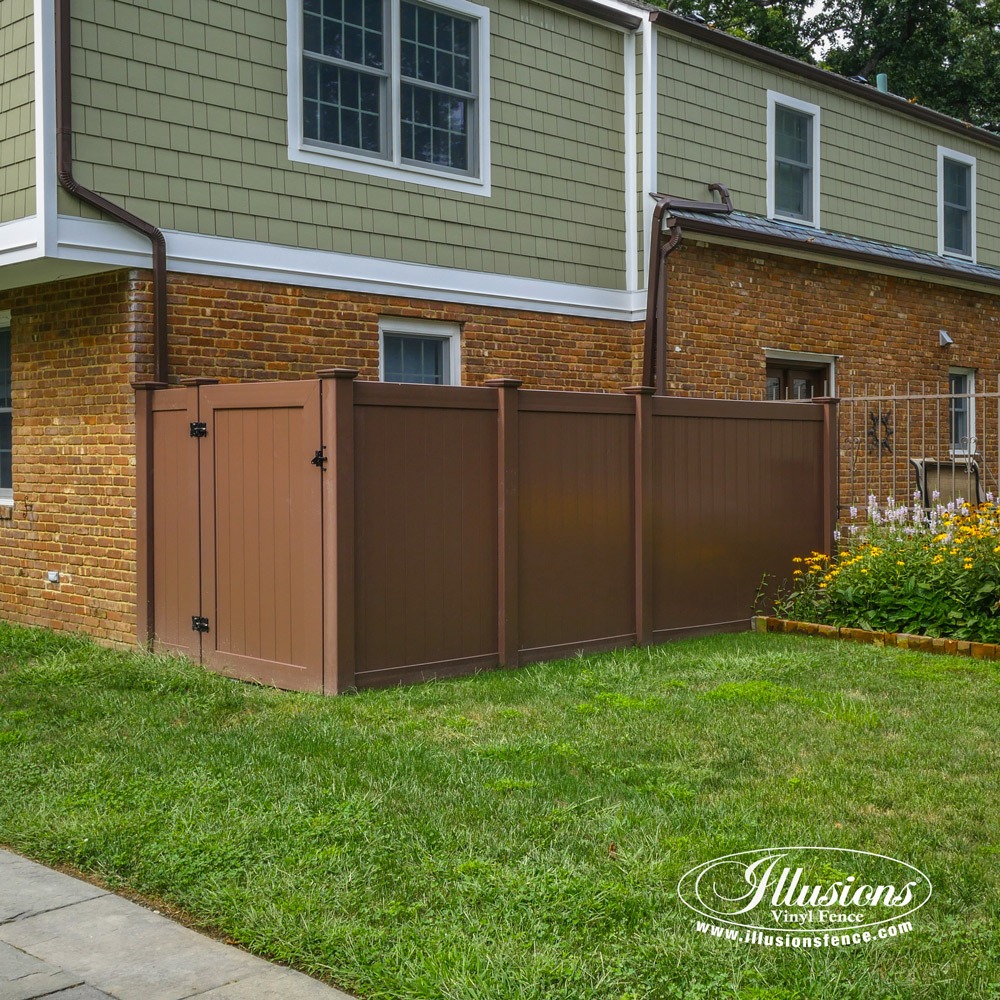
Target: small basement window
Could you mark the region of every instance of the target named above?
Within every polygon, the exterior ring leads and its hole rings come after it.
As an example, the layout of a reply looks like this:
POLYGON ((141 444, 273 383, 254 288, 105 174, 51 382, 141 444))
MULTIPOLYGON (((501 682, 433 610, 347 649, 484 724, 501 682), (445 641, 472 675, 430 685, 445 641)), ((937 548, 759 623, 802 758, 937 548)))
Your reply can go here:
POLYGON ((808 353, 766 349, 766 386, 765 399, 773 401, 786 400, 808 400, 816 397, 831 396, 834 392, 834 356, 808 353))
POLYGON ((461 363, 460 328, 458 324, 400 318, 383 318, 380 322, 380 380, 388 382, 448 385, 461 385, 461 363))

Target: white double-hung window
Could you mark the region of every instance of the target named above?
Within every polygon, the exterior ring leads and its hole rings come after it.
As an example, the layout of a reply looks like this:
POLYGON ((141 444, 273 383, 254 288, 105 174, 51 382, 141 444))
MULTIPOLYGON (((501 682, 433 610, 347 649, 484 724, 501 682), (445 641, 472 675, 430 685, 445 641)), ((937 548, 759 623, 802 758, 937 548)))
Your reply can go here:
POLYGON ((950 449, 952 455, 974 455, 977 449, 975 414, 975 369, 963 368, 950 368, 949 373, 949 427, 950 449))
POLYGON ((294 159, 485 194, 489 176, 488 61, 489 9, 463 0, 427 3, 410 0, 289 0, 289 90, 290 156, 294 159))
POLYGON ((937 150, 938 168, 938 251, 940 255, 956 256, 975 260, 976 236, 976 161, 973 157, 939 146, 937 150))
POLYGON ((818 227, 820 212, 820 107, 768 90, 767 97, 767 212, 769 218, 793 221, 818 227))

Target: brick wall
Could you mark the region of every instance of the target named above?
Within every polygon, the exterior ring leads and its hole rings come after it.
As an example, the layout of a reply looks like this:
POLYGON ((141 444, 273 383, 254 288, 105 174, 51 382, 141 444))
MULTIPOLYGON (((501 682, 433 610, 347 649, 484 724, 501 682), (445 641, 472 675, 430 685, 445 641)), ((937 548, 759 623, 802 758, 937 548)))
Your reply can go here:
MULTIPOLYGON (((0 293, 0 311, 11 311, 14 414, 14 507, 0 507, 0 615, 7 620, 84 631, 109 642, 130 643, 135 638, 135 464, 133 379, 152 376, 151 291, 147 273, 123 271, 0 293), (59 571, 59 583, 47 582, 48 571, 59 571)), ((520 376, 528 387, 616 390, 632 383, 631 328, 621 323, 495 310, 173 274, 170 280, 171 365, 173 374, 247 380, 312 376, 317 369, 339 365, 358 367, 365 378, 378 378, 378 317, 387 315, 446 320, 463 324, 463 382, 475 385, 498 375, 520 376)))
POLYGON ((762 399, 765 387, 765 348, 838 355, 836 374, 838 386, 884 383, 898 386, 932 382, 946 391, 948 367, 968 366, 995 377, 1000 368, 1000 295, 951 288, 944 285, 698 242, 690 237, 670 257, 667 371, 669 392, 676 394, 733 395, 762 399), (938 347, 938 330, 945 327, 956 342, 950 350, 938 347))
MULTIPOLYGON (((247 380, 312 376, 318 368, 337 366, 357 367, 363 378, 378 378, 378 324, 380 316, 414 317, 462 324, 463 384, 476 385, 500 375, 521 378, 527 388, 552 388, 615 392, 635 382, 641 370, 641 352, 634 362, 631 323, 508 310, 185 275, 170 276, 171 367, 175 375, 247 380)), ((143 371, 151 373, 151 358, 145 358, 143 371)))
POLYGON ((134 634, 134 465, 132 379, 133 341, 143 336, 140 319, 128 311, 129 277, 125 271, 0 293, 0 310, 11 311, 14 424, 14 507, 0 508, 0 613, 6 620, 84 631, 108 641, 127 642, 134 634), (59 583, 47 583, 48 570, 60 572, 59 583))

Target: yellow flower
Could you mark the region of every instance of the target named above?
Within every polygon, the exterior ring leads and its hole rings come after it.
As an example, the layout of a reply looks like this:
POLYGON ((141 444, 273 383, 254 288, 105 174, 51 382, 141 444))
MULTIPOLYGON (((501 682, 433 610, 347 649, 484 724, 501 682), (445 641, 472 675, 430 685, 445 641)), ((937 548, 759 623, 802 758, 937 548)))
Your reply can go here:
POLYGON ((897 559, 896 564, 898 566, 905 566, 905 562, 897 559))

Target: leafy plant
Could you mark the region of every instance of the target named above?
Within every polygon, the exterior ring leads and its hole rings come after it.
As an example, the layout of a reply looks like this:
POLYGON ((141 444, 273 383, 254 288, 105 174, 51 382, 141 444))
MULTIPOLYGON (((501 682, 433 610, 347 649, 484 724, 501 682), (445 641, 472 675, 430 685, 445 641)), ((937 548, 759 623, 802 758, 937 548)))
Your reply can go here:
MULTIPOLYGON (((866 524, 850 524, 836 558, 817 552, 796 559, 792 587, 776 600, 776 612, 785 617, 825 624, 987 642, 1000 642, 1000 508, 993 500, 976 507, 960 501, 928 511, 917 505, 899 505, 890 497, 883 506, 870 496, 866 524)), ((852 508, 852 518, 857 520, 858 511, 852 508)))

